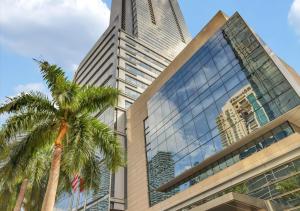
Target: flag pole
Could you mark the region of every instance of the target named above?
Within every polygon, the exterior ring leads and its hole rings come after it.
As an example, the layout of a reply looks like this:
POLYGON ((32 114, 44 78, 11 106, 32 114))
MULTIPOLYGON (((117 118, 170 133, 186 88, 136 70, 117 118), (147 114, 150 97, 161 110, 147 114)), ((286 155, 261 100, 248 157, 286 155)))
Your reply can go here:
POLYGON ((87 197, 87 190, 84 195, 85 199, 84 204, 84 211, 86 211, 87 197))
MULTIPOLYGON (((85 192, 85 196, 84 209, 83 211, 86 211, 87 199, 87 197, 89 189, 88 188, 85 192)), ((92 184, 93 179, 92 181, 93 178, 93 172, 91 169, 91 182, 89 187, 90 187, 91 190, 92 184)))
POLYGON ((78 184, 78 175, 76 175, 72 181, 71 183, 72 189, 72 196, 70 206, 69 211, 72 211, 73 209, 73 203, 74 199, 78 184))
POLYGON ((78 193, 76 207, 76 211, 78 210, 78 208, 80 200, 80 192, 81 194, 80 187, 81 179, 79 176, 79 182, 78 193))
POLYGON ((72 192, 69 206, 69 211, 72 211, 73 204, 74 194, 73 189, 72 192))

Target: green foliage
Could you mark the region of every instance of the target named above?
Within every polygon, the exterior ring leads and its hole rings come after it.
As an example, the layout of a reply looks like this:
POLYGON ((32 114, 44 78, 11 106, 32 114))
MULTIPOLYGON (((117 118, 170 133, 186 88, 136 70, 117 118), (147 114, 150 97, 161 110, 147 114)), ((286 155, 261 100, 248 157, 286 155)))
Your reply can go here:
MULTIPOLYGON (((48 144, 41 148, 36 148, 32 150, 24 144, 30 135, 29 134, 24 137, 24 142, 20 141, 15 141, 10 144, 9 147, 10 152, 5 160, 5 165, 1 168, 0 175, 0 199, 12 195, 12 197, 8 197, 6 201, 8 205, 15 205, 15 203, 19 189, 24 179, 30 178, 30 182, 27 188, 27 191, 25 197, 26 201, 25 205, 31 202, 35 208, 42 200, 36 200, 36 197, 32 198, 31 190, 33 189, 41 191, 41 187, 46 181, 50 167, 51 156, 52 152, 52 145, 48 144)), ((42 197, 44 193, 40 193, 40 197, 42 197)), ((11 208, 6 210, 12 210, 11 208)))
POLYGON ((61 166, 61 171, 58 190, 60 192, 71 192, 70 182, 73 178, 75 174, 80 174, 85 180, 86 188, 98 188, 98 180, 93 180, 92 177, 99 178, 100 170, 100 162, 105 162, 109 169, 114 171, 120 166, 124 166, 124 161, 120 144, 113 130, 93 116, 96 113, 102 112, 108 108, 115 105, 118 97, 119 91, 113 88, 107 87, 101 87, 81 86, 67 79, 62 69, 45 61, 37 61, 39 65, 43 77, 51 93, 51 99, 39 92, 22 93, 15 97, 11 98, 5 103, 0 106, 0 115, 9 112, 10 116, 0 130, 0 153, 1 151, 0 163, 3 167, 0 167, 0 201, 6 200, 9 207, 16 199, 18 189, 25 178, 30 180, 26 194, 25 208, 40 207, 46 189, 52 155, 54 141, 57 135, 62 122, 66 122, 68 126, 68 131, 62 143, 63 147, 63 152, 61 166), (101 153, 101 160, 99 156, 101 153))
POLYGON ((248 192, 249 191, 247 186, 246 183, 243 183, 236 185, 225 190, 224 193, 224 194, 232 192, 243 194, 247 194, 248 192))
POLYGON ((277 191, 278 190, 281 193, 286 193, 293 190, 300 188, 300 175, 296 175, 298 176, 294 176, 284 180, 277 183, 276 183, 275 187, 277 191))

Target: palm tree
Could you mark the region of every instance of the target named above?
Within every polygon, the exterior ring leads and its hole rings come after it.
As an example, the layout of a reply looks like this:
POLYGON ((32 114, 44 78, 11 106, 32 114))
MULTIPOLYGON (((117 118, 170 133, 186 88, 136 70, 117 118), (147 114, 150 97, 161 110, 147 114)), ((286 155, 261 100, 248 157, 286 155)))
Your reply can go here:
MULTIPOLYGON (((8 174, 7 171, 9 169, 5 169, 5 166, 8 164, 9 160, 8 155, 9 157, 9 151, 10 151, 8 146, 3 139, 3 134, 0 130, 0 201, 6 203, 0 203, 0 210, 13 210, 17 197, 17 193, 12 190, 11 181, 6 181, 3 179, 4 174, 8 174)), ((8 168, 11 169, 13 168, 8 168)))
MULTIPOLYGON (((23 141, 13 142, 10 146, 2 145, 3 147, 10 148, 10 152, 7 157, 3 157, 2 160, 6 163, 0 169, 0 196, 0 201, 5 201, 6 203, 1 203, 0 210, 12 210, 14 206, 14 211, 20 211, 22 206, 27 210, 38 210, 41 208, 44 194, 46 188, 48 177, 48 172, 50 168, 50 162, 52 150, 52 145, 49 145, 43 148, 39 148, 37 152, 33 152, 27 153, 24 144, 29 137, 24 136, 23 141), (15 190, 18 185, 20 190, 17 198, 15 190), (22 161, 18 163, 18 159, 22 161), (27 157, 29 153, 31 156, 27 157), (25 160, 26 158, 30 160, 25 160)), ((76 160, 73 158, 79 158, 85 156, 79 151, 71 147, 77 147, 75 144, 64 147, 64 155, 62 161, 62 167, 60 173, 61 174, 58 187, 58 193, 62 193, 71 192, 72 190, 70 181, 73 179, 73 174, 69 174, 74 171, 76 160)), ((89 160, 80 171, 81 178, 84 178, 85 184, 85 190, 95 190, 100 186, 100 181, 92 178, 100 178, 100 164, 101 160, 96 154, 91 151, 89 160)), ((5 150, 0 150, 1 153, 5 150)))
MULTIPOLYGON (((32 200, 32 198, 29 194, 27 190, 32 190, 33 185, 35 189, 41 189, 40 186, 44 179, 43 178, 47 177, 50 163, 52 149, 52 145, 49 145, 42 148, 38 148, 33 151, 28 146, 28 140, 32 138, 29 132, 28 135, 24 135, 21 139, 21 137, 5 146, 8 148, 9 152, 6 157, 4 157, 0 160, 3 164, 0 169, 0 198, 5 199, 6 203, 6 210, 13 210, 10 208, 14 203, 14 211, 20 211, 26 194, 27 201, 32 200), (16 187, 20 188, 18 196, 16 196, 16 187)), ((36 207, 37 203, 34 203, 35 207, 36 207)))
POLYGON ((28 152, 41 148, 48 144, 48 137, 53 131, 57 131, 55 139, 51 165, 47 187, 42 207, 42 211, 49 211, 53 210, 58 185, 61 162, 64 147, 70 145, 76 145, 76 147, 71 149, 81 154, 80 159, 76 160, 77 166, 70 168, 74 174, 78 173, 83 166, 88 162, 92 154, 99 150, 108 168, 113 171, 124 164, 121 147, 114 132, 106 125, 98 120, 93 114, 104 111, 108 108, 115 105, 119 93, 116 89, 108 87, 101 87, 81 86, 67 79, 62 69, 45 61, 38 61, 42 75, 51 93, 52 101, 46 96, 38 92, 23 93, 11 99, 0 107, 0 114, 7 113, 13 114, 10 121, 6 122, 4 130, 4 139, 8 140, 21 134, 26 134, 32 138, 24 142, 24 147, 28 148, 28 152))

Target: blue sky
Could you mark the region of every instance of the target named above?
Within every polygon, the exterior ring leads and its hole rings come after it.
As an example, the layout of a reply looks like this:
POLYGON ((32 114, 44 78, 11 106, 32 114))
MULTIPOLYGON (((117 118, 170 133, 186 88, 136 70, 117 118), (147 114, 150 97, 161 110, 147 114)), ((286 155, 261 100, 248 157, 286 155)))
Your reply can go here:
MULTIPOLYGON (((110 0, 1 0, 0 5, 0 102, 4 101, 6 96, 12 96, 31 89, 47 92, 36 65, 31 58, 46 59, 63 67, 71 78, 78 64, 108 25, 109 17, 110 0)), ((223 10, 226 14, 231 15, 237 10, 249 24, 268 45, 277 54, 300 73, 300 0, 253 0, 249 1, 233 0, 179 0, 181 8, 191 34, 195 36, 218 10, 223 10)))

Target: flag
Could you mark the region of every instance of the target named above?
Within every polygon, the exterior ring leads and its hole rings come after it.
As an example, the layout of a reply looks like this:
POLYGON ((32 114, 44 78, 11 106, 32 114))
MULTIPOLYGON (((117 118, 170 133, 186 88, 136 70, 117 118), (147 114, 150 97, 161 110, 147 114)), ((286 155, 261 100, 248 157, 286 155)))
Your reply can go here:
POLYGON ((76 175, 73 180, 72 183, 72 190, 75 192, 76 191, 80 181, 80 179, 78 175, 76 175))
POLYGON ((80 178, 80 192, 83 192, 84 190, 84 182, 85 184, 84 179, 80 178))

